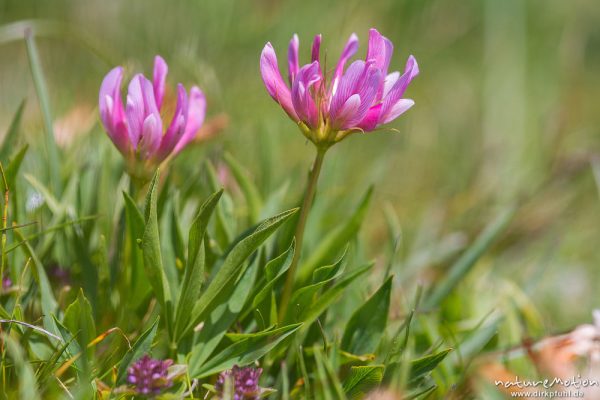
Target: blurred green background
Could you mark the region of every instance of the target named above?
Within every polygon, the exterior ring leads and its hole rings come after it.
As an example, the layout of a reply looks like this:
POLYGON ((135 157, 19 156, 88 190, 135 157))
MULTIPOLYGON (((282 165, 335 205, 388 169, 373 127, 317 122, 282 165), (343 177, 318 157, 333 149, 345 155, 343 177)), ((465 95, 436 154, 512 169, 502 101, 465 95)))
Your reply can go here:
MULTIPOLYGON (((293 33, 300 35, 302 60, 308 62, 311 37, 321 32, 329 66, 334 64, 349 34, 355 31, 362 42, 358 57, 364 57, 369 27, 375 27, 396 45, 391 70, 402 69, 409 54, 416 56, 422 72, 406 93, 417 105, 382 132, 353 136, 329 152, 318 197, 329 205, 355 205, 370 184, 375 184, 375 198, 362 233, 366 252, 375 258, 390 251, 384 209, 395 211, 404 233, 393 269, 416 271, 416 275, 398 285, 411 294, 417 281, 427 286, 502 207, 516 201, 521 206, 507 233, 459 288, 465 305, 458 313, 485 315, 500 297, 530 306, 542 317, 544 332, 559 332, 591 318, 591 309, 599 307, 600 257, 600 204, 594 172, 599 147, 600 105, 600 9, 597 0, 492 0, 334 1, 330 0, 262 1, 67 1, 0 0, 0 134, 5 132, 20 101, 26 97, 25 130, 33 147, 42 146, 43 125, 32 82, 23 37, 23 27, 32 20, 56 120, 77 111, 92 118, 93 127, 77 140, 78 151, 68 156, 83 160, 110 144, 99 126, 95 110, 99 85, 104 75, 115 65, 125 65, 129 73, 140 70, 150 74, 154 54, 161 54, 169 64, 169 85, 198 83, 207 95, 209 117, 227 113, 230 123, 214 141, 186 150, 176 162, 200 170, 204 157, 218 155, 224 149, 234 154, 248 169, 265 192, 275 190, 289 180, 288 198, 299 197, 314 150, 264 90, 258 68, 260 50, 270 40, 278 52, 282 73, 287 76, 286 47, 293 33)), ((348 207, 329 207, 327 212, 314 215, 309 222, 309 241, 316 241, 327 226, 347 216, 348 207)), ((30 155, 26 169, 31 175, 44 174, 30 155)), ((87 120, 74 121, 73 133, 87 120)))

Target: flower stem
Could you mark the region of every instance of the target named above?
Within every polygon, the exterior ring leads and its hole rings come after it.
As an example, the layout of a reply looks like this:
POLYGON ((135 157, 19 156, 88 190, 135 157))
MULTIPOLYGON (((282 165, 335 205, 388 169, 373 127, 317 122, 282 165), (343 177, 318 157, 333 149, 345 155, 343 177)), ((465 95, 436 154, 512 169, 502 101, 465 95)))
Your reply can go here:
POLYGON ((279 310, 279 321, 282 322, 285 316, 292 292, 294 284, 296 272, 302 249, 304 233, 307 219, 315 194, 318 181, 325 155, 328 147, 318 147, 316 156, 308 177, 308 181, 300 211, 299 217, 294 236, 295 240, 295 250, 293 259, 287 274, 284 288, 282 294, 279 310))

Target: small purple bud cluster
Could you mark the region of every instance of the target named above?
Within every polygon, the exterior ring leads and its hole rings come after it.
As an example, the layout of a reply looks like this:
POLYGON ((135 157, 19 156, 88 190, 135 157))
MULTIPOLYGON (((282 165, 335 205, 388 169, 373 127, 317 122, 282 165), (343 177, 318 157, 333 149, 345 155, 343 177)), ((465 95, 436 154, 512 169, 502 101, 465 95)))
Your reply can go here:
POLYGON ((5 290, 9 289, 12 285, 13 283, 9 276, 6 273, 2 278, 2 289, 5 290))
POLYGON ((232 369, 222 372, 219 376, 215 386, 218 394, 222 397, 225 383, 230 378, 233 382, 234 396, 234 400, 259 400, 261 389, 258 382, 263 371, 261 368, 245 367, 241 367, 234 365, 232 369))
POLYGON ((174 383, 168 377, 168 369, 173 363, 171 359, 165 360, 154 359, 147 355, 144 356, 132 364, 128 369, 127 381, 134 386, 137 393, 142 395, 151 396, 157 395, 165 389, 170 387, 174 383))

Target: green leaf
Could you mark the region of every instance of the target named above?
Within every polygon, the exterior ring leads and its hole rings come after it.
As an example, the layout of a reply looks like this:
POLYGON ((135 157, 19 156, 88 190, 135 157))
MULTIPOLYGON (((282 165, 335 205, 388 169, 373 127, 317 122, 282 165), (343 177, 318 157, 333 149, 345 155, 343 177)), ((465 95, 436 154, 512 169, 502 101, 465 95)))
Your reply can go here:
POLYGON ((191 311, 191 321, 181 334, 183 335, 188 332, 200 322, 208 307, 226 287, 233 280, 238 277, 244 263, 253 252, 291 216, 298 211, 296 208, 277 215, 264 221, 246 236, 241 239, 237 243, 229 253, 216 274, 191 311))
POLYGON ((172 305, 171 290, 169 286, 169 282, 164 270, 162 260, 160 244, 158 219, 157 212, 157 185, 159 174, 158 169, 150 184, 149 190, 146 198, 145 223, 145 228, 142 241, 142 248, 145 270, 154 292, 165 313, 167 327, 171 327, 173 322, 172 317, 172 305))
POLYGON ((212 352, 216 349, 224 335, 240 313, 245 305, 254 284, 258 267, 258 257, 254 262, 245 270, 235 283, 226 287, 209 306, 210 311, 207 316, 203 321, 203 325, 195 340, 195 344, 192 350, 192 356, 189 362, 192 364, 200 365, 209 358, 212 352))
POLYGON ((369 264, 343 274, 339 278, 332 287, 328 289, 314 299, 313 303, 304 312, 300 320, 307 326, 313 322, 332 304, 337 301, 347 287, 354 281, 373 267, 374 263, 369 263, 369 264))
POLYGON ((19 387, 19 399, 24 400, 34 400, 41 399, 38 388, 33 369, 27 362, 27 356, 23 350, 13 338, 5 334, 1 334, 1 339, 5 346, 8 354, 12 359, 14 363, 19 387))
POLYGON ((124 383, 129 366, 134 362, 143 356, 150 353, 151 349, 158 327, 159 317, 154 322, 151 327, 142 333, 131 348, 126 353, 121 360, 120 363, 117 375, 117 384, 124 383))
POLYGON ((362 399, 371 389, 380 384, 383 378, 383 374, 385 366, 381 365, 373 365, 371 366, 352 366, 348 375, 343 384, 343 388, 348 398, 353 400, 356 399, 362 399))
POLYGON ((225 153, 224 158, 237 182, 238 183, 247 203, 249 210, 250 219, 252 223, 258 221, 263 202, 258 189, 254 183, 249 178, 245 170, 230 154, 225 153))
POLYGON ((488 225, 471 246, 466 251, 451 267, 447 276, 442 279, 426 300, 424 306, 427 308, 433 308, 439 305, 451 292, 467 274, 481 257, 490 247, 494 242, 506 228, 511 220, 516 211, 515 207, 509 207, 501 212, 492 223, 488 225))
POLYGON ((222 195, 223 189, 211 195, 201 206, 189 230, 188 245, 188 254, 185 272, 181 288, 181 293, 176 311, 176 336, 189 320, 189 311, 193 306, 194 302, 199 298, 204 278, 204 268, 205 260, 203 240, 205 235, 209 220, 222 195))
POLYGON ((283 340, 300 328, 301 324, 292 324, 276 329, 257 333, 245 340, 239 341, 232 344, 221 351, 202 365, 189 365, 190 371, 191 378, 203 378, 232 367, 234 365, 244 366, 254 362, 263 356, 277 345, 283 340))
POLYGON ((317 267, 321 265, 328 264, 327 260, 336 254, 340 252, 343 248, 358 231, 367 212, 372 194, 373 189, 371 186, 361 201, 354 214, 345 223, 334 230, 323 239, 315 250, 311 252, 309 257, 306 262, 302 264, 298 272, 298 282, 307 282, 310 278, 317 267))
POLYGON ((92 339, 96 337, 96 331, 92 308, 89 302, 84 295, 81 288, 75 301, 68 306, 64 314, 63 323, 70 332, 75 336, 79 338, 78 342, 85 344, 89 343, 92 339))
POLYGON ((46 151, 48 158, 49 175, 53 194, 59 196, 62 191, 62 183, 60 179, 60 161, 59 150, 54 138, 54 133, 52 116, 46 83, 33 34, 31 31, 25 33, 26 47, 30 65, 33 81, 43 118, 46 135, 45 137, 46 151))
POLYGON ((35 253, 28 241, 24 239, 24 238, 18 229, 14 229, 13 232, 18 241, 23 242, 22 248, 26 257, 31 258, 32 262, 32 273, 34 278, 40 289, 41 303, 41 308, 44 315, 44 327, 49 331, 53 333, 57 333, 56 327, 51 317, 56 311, 58 304, 55 298, 48 278, 43 265, 35 253))
POLYGON ((71 333, 70 330, 53 315, 51 317, 54 322, 59 336, 62 337, 63 341, 69 343, 66 352, 69 358, 77 356, 78 358, 75 361, 74 366, 79 374, 83 370, 85 366, 83 357, 78 357, 82 350, 81 344, 77 341, 76 335, 71 333))
POLYGON ((342 349, 353 354, 365 354, 374 353, 378 346, 386 326, 388 316, 393 276, 390 276, 380 288, 363 304, 354 312, 347 324, 344 332, 341 344, 342 349))
POLYGON ((312 307, 318 292, 328 284, 335 280, 343 271, 342 264, 346 255, 344 254, 331 266, 327 269, 333 272, 323 276, 327 278, 327 279, 302 287, 294 291, 291 298, 286 320, 288 322, 304 321, 304 316, 312 307))
POLYGON ((144 234, 145 226, 144 217, 136 205, 134 200, 127 192, 123 191, 127 232, 129 241, 128 246, 129 256, 127 266, 130 270, 130 284, 129 289, 131 293, 132 308, 134 309, 145 299, 147 294, 150 289, 150 284, 144 268, 144 261, 142 252, 138 245, 138 240, 141 240, 144 234))
POLYGON ((410 372, 411 380, 417 379, 434 370, 445 358, 453 349, 449 348, 444 350, 437 353, 431 354, 421 358, 411 361, 411 368, 410 372))
MULTIPOLYGON (((227 218, 231 214, 231 210, 233 207, 231 197, 226 193, 224 193, 222 200, 216 208, 215 235, 216 240, 222 248, 225 248, 231 241, 233 237, 233 233, 235 230, 232 223, 235 219, 227 218)), ((206 161, 205 165, 211 190, 216 191, 221 190, 222 186, 217 175, 217 173, 214 167, 210 161, 206 161)))
POLYGON ((20 135, 20 128, 23 112, 25 105, 25 100, 22 100, 17 109, 10 124, 8 129, 0 146, 0 161, 5 164, 14 148, 20 135))
POLYGON ((261 303, 263 301, 268 298, 275 284, 285 273, 289 268, 293 259, 295 248, 295 240, 292 240, 290 247, 282 254, 267 263, 265 267, 265 276, 267 281, 264 285, 259 287, 259 291, 254 297, 252 305, 252 309, 258 307, 261 303))

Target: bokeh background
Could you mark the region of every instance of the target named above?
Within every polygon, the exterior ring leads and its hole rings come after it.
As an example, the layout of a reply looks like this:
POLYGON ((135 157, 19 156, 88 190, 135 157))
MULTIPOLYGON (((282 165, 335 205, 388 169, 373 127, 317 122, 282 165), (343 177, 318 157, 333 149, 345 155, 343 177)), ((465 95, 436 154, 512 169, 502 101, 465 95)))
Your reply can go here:
MULTIPOLYGON (((116 64, 150 73, 154 54, 161 54, 170 65, 169 83, 199 84, 208 96, 209 117, 228 116, 229 124, 211 141, 186 150, 176 162, 196 172, 206 157, 218 157, 224 150, 233 154, 248 170, 264 192, 282 189, 290 199, 299 197, 314 150, 264 90, 258 68, 260 50, 270 40, 278 52, 282 73, 286 74, 287 44, 293 33, 300 35, 302 60, 308 61, 311 37, 322 32, 329 66, 334 64, 348 36, 355 31, 361 40, 360 57, 364 57, 369 27, 375 27, 396 44, 391 68, 401 70, 409 54, 416 56, 422 72, 406 91, 416 106, 382 132, 353 136, 329 152, 318 200, 329 205, 310 217, 308 241, 318 241, 320 232, 346 216, 371 184, 375 187, 374 200, 361 233, 365 253, 373 257, 390 254, 388 226, 399 222, 402 232, 392 268, 398 271, 401 287, 422 283, 426 288, 502 208, 516 202, 520 207, 507 232, 460 286, 457 313, 480 316, 490 311, 499 297, 518 304, 540 324, 528 334, 557 333, 591 319, 591 311, 600 305, 597 288, 600 281, 600 202, 598 197, 600 104, 600 7, 596 0, 410 0, 346 1, 320 0, 286 1, 263 0, 177 1, 72 1, 0 0, 0 135, 5 132, 21 100, 26 99, 24 130, 32 147, 42 146, 43 124, 32 82, 23 36, 24 25, 33 26, 47 80, 56 128, 63 146, 77 146, 69 158, 90 159, 111 146, 99 125, 96 108, 98 87, 104 75, 116 64)), ((29 156, 25 169, 32 175, 47 173, 29 156)), ((108 152, 117 161, 117 150, 108 152)))

